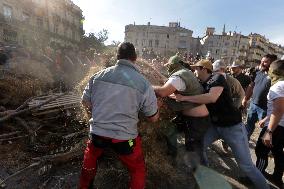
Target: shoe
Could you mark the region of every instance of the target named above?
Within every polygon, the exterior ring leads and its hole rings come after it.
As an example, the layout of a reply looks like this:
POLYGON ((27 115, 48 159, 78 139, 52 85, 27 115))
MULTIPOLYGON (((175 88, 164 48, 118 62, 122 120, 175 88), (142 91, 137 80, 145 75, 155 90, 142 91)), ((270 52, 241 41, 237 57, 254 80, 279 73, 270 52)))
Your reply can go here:
POLYGON ((278 189, 284 189, 284 184, 282 180, 283 179, 276 179, 272 174, 266 173, 265 175, 266 179, 270 181, 272 183, 278 187, 280 188, 278 189))

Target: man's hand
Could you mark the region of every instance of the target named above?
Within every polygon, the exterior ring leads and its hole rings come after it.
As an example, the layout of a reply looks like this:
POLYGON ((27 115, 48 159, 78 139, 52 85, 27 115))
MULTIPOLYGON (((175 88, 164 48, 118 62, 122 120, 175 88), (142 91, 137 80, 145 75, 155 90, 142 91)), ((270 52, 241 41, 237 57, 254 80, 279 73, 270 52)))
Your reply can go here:
POLYGON ((263 128, 266 121, 266 118, 263 119, 262 119, 258 122, 258 126, 261 128, 263 128))
POLYGON ((272 148, 273 147, 272 142, 272 133, 266 132, 265 133, 262 138, 262 141, 264 145, 270 148, 272 148))
POLYGON ((242 106, 245 110, 247 107, 248 100, 245 98, 243 98, 242 102, 242 106))
POLYGON ((180 94, 174 94, 174 93, 170 95, 167 97, 174 99, 179 102, 179 101, 183 101, 183 98, 184 96, 180 94))

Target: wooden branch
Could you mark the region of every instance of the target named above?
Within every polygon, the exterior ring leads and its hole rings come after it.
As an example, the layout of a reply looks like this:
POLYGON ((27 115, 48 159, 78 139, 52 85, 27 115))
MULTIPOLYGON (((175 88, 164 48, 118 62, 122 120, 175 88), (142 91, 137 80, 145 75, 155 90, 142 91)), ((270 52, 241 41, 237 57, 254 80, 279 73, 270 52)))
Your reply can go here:
POLYGON ((31 97, 29 98, 20 106, 15 110, 16 112, 23 108, 27 106, 29 101, 33 98, 31 97))
POLYGON ((66 140, 73 137, 78 135, 85 134, 85 136, 88 132, 84 130, 82 131, 76 132, 63 136, 63 139, 67 139, 66 140))
POLYGON ((12 132, 5 134, 0 135, 0 139, 1 139, 15 135, 19 134, 20 133, 22 132, 20 131, 14 131, 16 132, 12 132))
POLYGON ((26 171, 30 169, 40 165, 41 163, 42 162, 38 162, 34 163, 30 165, 29 166, 22 169, 7 177, 3 180, 0 182, 0 186, 2 185, 8 180, 26 171))
POLYGON ((42 103, 36 106, 31 107, 21 110, 20 110, 16 112, 3 117, 4 118, 0 118, 0 123, 5 121, 11 118, 27 112, 37 109, 46 104, 47 104, 52 101, 66 94, 63 94, 65 93, 58 95, 49 99, 42 103))
POLYGON ((33 160, 45 162, 49 162, 53 164, 64 163, 70 160, 71 159, 78 157, 83 154, 82 146, 79 144, 77 144, 74 148, 69 151, 70 152, 56 154, 52 155, 43 156, 34 158, 32 158, 33 160))
POLYGON ((15 140, 18 139, 27 137, 30 135, 22 135, 24 136, 19 136, 10 138, 0 139, 0 143, 7 141, 15 140))
POLYGON ((15 117, 14 119, 16 120, 18 124, 25 128, 25 129, 29 135, 32 134, 33 134, 33 130, 29 127, 25 120, 21 119, 23 118, 15 117))

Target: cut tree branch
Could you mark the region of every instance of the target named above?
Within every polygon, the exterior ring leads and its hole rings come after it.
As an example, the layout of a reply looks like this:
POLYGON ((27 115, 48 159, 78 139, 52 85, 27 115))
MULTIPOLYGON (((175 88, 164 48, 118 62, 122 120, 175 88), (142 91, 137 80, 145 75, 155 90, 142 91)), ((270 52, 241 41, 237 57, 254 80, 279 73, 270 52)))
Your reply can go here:
POLYGON ((36 106, 31 107, 21 110, 20 110, 16 112, 5 116, 1 118, 0 119, 0 123, 5 121, 11 118, 27 112, 37 109, 44 105, 49 103, 49 102, 53 101, 62 96, 66 94, 63 93, 62 94, 52 97, 44 102, 43 102, 36 106))

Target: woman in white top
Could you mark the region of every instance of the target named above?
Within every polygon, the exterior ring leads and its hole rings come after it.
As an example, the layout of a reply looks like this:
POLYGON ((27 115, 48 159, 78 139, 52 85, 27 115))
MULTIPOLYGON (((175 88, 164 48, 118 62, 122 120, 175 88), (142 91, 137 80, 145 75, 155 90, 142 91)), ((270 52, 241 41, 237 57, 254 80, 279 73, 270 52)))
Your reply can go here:
POLYGON ((267 178, 281 189, 284 189, 282 178, 284 170, 284 151, 283 153, 284 145, 284 60, 277 60, 272 63, 269 70, 269 76, 271 79, 272 85, 267 96, 268 101, 267 105, 268 109, 267 111, 267 115, 264 119, 259 122, 259 127, 264 127, 260 134, 255 150, 257 158, 256 166, 267 178), (271 175, 265 172, 265 170, 268 164, 268 155, 271 150, 274 157, 275 166, 273 174, 271 175))

